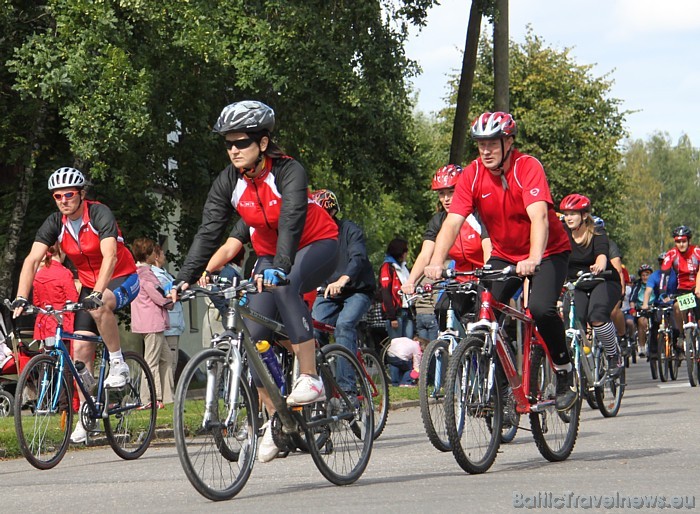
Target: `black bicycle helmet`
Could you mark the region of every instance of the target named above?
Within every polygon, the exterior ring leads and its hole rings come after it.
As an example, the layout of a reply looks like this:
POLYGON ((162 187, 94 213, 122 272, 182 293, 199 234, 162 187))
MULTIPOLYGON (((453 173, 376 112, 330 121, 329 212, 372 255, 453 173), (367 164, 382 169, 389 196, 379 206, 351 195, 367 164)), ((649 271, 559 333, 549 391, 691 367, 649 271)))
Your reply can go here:
POLYGON ((674 238, 679 237, 686 237, 691 240, 692 234, 692 230, 688 227, 684 225, 675 228, 672 233, 674 238))
POLYGON ((641 276, 643 272, 653 272, 653 268, 650 265, 646 264, 641 264, 638 269, 638 275, 641 276))
POLYGON ((665 258, 666 253, 664 252, 663 252, 659 254, 657 258, 659 263, 659 264, 663 262, 665 258))
POLYGON ((72 167, 62 167, 53 172, 49 178, 48 183, 48 189, 51 191, 58 189, 71 187, 82 188, 86 185, 86 179, 82 172, 72 167))
POLYGON ((222 111, 212 131, 222 135, 232 132, 241 132, 245 133, 265 131, 270 132, 273 130, 275 123, 275 114, 273 109, 264 103, 257 101, 247 100, 233 103, 225 107, 222 111))

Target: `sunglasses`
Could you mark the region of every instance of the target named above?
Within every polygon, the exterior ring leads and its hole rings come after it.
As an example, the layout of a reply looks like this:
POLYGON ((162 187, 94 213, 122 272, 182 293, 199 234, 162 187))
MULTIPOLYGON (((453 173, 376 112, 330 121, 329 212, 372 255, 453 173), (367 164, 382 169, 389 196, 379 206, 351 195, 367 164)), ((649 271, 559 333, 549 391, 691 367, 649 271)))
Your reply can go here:
POLYGON ((244 139, 234 140, 223 140, 227 150, 231 150, 234 147, 239 150, 243 150, 251 146, 255 141, 249 138, 244 139))
POLYGON ((79 194, 79 191, 69 191, 71 192, 61 193, 53 193, 53 197, 56 201, 60 201, 64 199, 70 199, 79 194))
POLYGON ((674 239, 676 243, 684 243, 688 242, 688 239, 684 237, 680 237, 682 238, 676 238, 674 239))

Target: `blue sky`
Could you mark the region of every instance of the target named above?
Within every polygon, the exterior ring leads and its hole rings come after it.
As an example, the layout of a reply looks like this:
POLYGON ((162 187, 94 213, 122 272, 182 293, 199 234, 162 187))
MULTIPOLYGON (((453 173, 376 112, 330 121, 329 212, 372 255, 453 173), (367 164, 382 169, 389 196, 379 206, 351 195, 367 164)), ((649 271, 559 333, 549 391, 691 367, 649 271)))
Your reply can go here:
MULTIPOLYGON (((696 148, 700 144, 700 115, 700 0, 585 0, 510 0, 510 39, 523 43, 528 24, 545 43, 558 49, 572 48, 571 55, 578 64, 594 64, 592 74, 599 77, 609 73, 613 82, 611 96, 622 100, 621 110, 638 111, 627 115, 626 128, 633 139, 646 139, 655 131, 667 132, 674 144, 683 132, 688 135, 696 148)), ((444 106, 447 89, 447 76, 455 74, 460 69, 471 0, 441 0, 441 5, 430 10, 426 28, 411 37, 406 49, 409 57, 418 61, 423 70, 422 75, 412 81, 419 92, 418 108, 426 112, 434 112, 444 106)), ((492 31, 491 25, 485 25, 482 30, 492 31)))

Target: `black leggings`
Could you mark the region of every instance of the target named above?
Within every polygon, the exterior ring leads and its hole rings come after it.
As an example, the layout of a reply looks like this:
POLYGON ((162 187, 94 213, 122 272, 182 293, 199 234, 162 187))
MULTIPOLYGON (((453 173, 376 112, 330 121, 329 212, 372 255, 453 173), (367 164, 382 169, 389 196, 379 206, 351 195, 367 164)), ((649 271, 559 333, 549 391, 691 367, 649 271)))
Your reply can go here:
MULTIPOLYGON (((563 366, 571 362, 566 345, 565 330, 562 319, 558 315, 556 306, 568 272, 568 252, 549 256, 543 259, 537 272, 530 278, 529 309, 539 332, 547 346, 554 364, 559 366, 563 366)), ((514 277, 502 282, 494 282, 491 290, 497 300, 507 304, 523 283, 520 279, 514 277)), ((487 262, 495 269, 501 269, 515 264, 498 258, 492 258, 487 262)))

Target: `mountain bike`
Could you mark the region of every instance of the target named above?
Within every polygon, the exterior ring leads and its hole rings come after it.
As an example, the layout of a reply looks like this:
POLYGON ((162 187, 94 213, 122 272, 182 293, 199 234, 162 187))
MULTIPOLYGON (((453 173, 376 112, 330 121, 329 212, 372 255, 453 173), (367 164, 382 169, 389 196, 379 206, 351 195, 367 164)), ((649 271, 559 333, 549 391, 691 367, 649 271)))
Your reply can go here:
POLYGON ((580 391, 581 397, 586 399, 591 407, 599 409, 604 417, 615 417, 620 410, 625 383, 625 368, 623 367, 619 376, 613 379, 608 376, 608 363, 605 350, 601 342, 595 337, 594 331, 590 340, 587 335, 587 331, 577 317, 574 296, 574 290, 590 291, 597 283, 605 281, 604 274, 596 275, 589 273, 580 273, 576 280, 566 282, 564 286, 565 291, 563 301, 566 312, 568 307, 568 325, 566 329, 567 342, 576 372, 576 376, 580 376, 580 391))
MULTIPOLYGON (((468 334, 455 350, 450 360, 446 380, 445 417, 449 439, 455 459, 464 470, 470 473, 483 473, 489 469, 495 460, 500 445, 504 411, 503 407, 502 382, 504 378, 512 390, 516 412, 529 415, 533 437, 542 456, 550 461, 563 461, 571 454, 577 438, 580 412, 580 399, 567 411, 557 411, 555 406, 556 386, 556 374, 546 345, 539 334, 527 308, 519 310, 498 301, 483 284, 516 276, 514 265, 500 270, 491 270, 488 266, 469 272, 444 271, 443 276, 450 278, 460 275, 474 276, 479 279, 479 300, 477 321, 467 324, 468 334), (523 325, 522 374, 518 371, 515 357, 501 325, 507 316, 523 325)), ((581 379, 577 377, 575 383, 578 388, 581 379)))
MULTIPOLYGON (((45 346, 44 353, 35 356, 26 364, 17 384, 14 412, 15 429, 23 456, 37 469, 51 469, 59 463, 67 451, 74 413, 72 408, 73 379, 86 400, 77 414, 90 435, 100 432, 99 421, 103 421, 105 437, 116 455, 126 460, 136 459, 146 451, 153 437, 157 414, 154 379, 144 359, 138 353, 123 351, 124 360, 129 366, 130 379, 122 388, 105 388, 103 383, 109 368, 109 355, 100 336, 90 336, 66 332, 63 328, 63 313, 85 310, 81 303, 67 303, 63 309, 43 308, 32 305, 25 306, 24 314, 41 314, 53 317, 58 323, 53 346, 45 346), (66 346, 64 339, 87 341, 103 346, 96 391, 87 386, 78 372, 66 346)), ((10 301, 5 299, 5 305, 10 306, 10 301)))
MULTIPOLYGON (((389 383, 385 368, 379 357, 375 351, 368 347, 359 346, 359 343, 355 354, 361 367, 370 389, 374 408, 374 439, 377 439, 382 433, 386 426, 390 406, 389 387, 389 383)), ((334 334, 335 330, 334 326, 323 323, 313 319, 314 328, 323 332, 330 334, 334 334)))
POLYGON ((666 382, 670 379, 675 381, 678 375, 679 361, 673 341, 672 316, 673 316, 673 303, 666 305, 659 305, 657 308, 660 313, 660 321, 657 333, 657 356, 656 363, 658 367, 658 374, 659 378, 662 382, 666 382))
POLYGON ((675 298, 678 304, 684 319, 683 327, 684 339, 684 351, 688 374, 688 379, 691 387, 695 387, 700 383, 698 378, 700 363, 700 349, 698 337, 698 326, 695 317, 696 298, 693 292, 675 298))
MULTIPOLYGON (((177 388, 174 415, 174 433, 179 460, 190 482, 201 495, 216 501, 230 499, 240 492, 249 478, 254 464, 258 437, 258 403, 253 397, 246 366, 255 370, 277 411, 270 419, 270 428, 275 443, 282 451, 295 445, 294 438, 305 437, 308 449, 319 471, 331 482, 337 485, 347 485, 359 479, 369 462, 374 434, 372 396, 363 371, 356 357, 347 349, 335 343, 316 350, 317 371, 325 384, 326 399, 303 407, 288 407, 285 399, 260 356, 243 321, 244 317, 268 328, 280 337, 287 339, 283 325, 252 310, 248 304, 248 295, 258 292, 254 282, 234 278, 229 286, 217 291, 197 286, 191 287, 180 296, 183 301, 202 296, 225 298, 229 304, 223 320, 224 331, 212 338, 211 347, 193 356, 182 372, 177 388), (338 386, 341 375, 340 370, 351 370, 351 388, 338 386)), ((344 372, 341 377, 347 382, 349 376, 344 372)))

